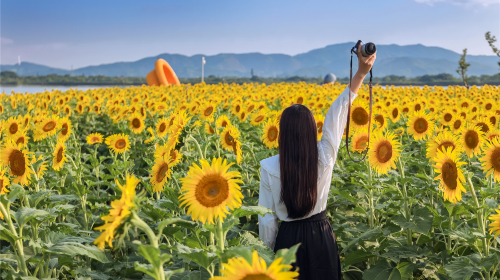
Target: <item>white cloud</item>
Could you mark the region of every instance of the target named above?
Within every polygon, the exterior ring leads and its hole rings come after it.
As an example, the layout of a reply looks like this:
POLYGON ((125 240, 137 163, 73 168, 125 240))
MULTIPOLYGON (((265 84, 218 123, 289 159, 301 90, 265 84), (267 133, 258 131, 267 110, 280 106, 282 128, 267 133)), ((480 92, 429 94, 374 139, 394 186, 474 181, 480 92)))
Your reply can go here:
POLYGON ((465 5, 469 6, 470 5, 474 5, 478 4, 483 6, 487 6, 491 4, 500 3, 500 0, 415 0, 416 2, 430 5, 431 6, 435 3, 442 2, 449 3, 457 5, 465 5))
POLYGON ((0 44, 3 45, 12 44, 14 41, 13 40, 8 38, 0 37, 0 44))

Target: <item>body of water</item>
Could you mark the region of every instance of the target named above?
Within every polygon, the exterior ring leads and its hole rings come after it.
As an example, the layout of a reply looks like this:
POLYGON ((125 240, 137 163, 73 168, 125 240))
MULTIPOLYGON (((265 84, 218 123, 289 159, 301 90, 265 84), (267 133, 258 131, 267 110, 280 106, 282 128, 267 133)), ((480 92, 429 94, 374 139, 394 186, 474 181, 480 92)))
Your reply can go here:
MULTIPOLYGON (((9 94, 13 91, 16 93, 35 93, 40 92, 57 90, 66 91, 70 89, 76 89, 85 91, 89 89, 104 88, 114 87, 115 86, 103 85, 105 86, 91 85, 72 86, 68 86, 54 85, 55 86, 47 85, 23 85, 19 86, 0 86, 0 92, 9 94)), ((118 86, 121 87, 123 86, 118 86)))

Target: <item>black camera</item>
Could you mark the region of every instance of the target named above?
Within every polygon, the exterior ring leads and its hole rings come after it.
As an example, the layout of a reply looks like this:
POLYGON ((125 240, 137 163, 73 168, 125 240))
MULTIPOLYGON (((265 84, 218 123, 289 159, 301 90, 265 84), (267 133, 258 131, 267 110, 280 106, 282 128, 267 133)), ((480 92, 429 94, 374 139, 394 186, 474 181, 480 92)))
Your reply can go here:
POLYGON ((371 55, 375 53, 376 52, 376 48, 375 44, 370 42, 370 43, 363 44, 364 43, 360 40, 359 39, 355 46, 351 49, 351 52, 357 53, 360 44, 362 44, 360 52, 361 52, 362 56, 366 57, 371 55))

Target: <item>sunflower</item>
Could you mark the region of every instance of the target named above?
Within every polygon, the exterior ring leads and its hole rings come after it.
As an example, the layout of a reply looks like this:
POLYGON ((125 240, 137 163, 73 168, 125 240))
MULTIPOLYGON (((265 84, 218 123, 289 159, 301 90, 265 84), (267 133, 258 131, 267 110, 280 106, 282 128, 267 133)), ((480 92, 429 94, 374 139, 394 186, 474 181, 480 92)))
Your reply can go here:
POLYGON ((103 139, 103 135, 102 135, 99 133, 92 133, 94 134, 89 134, 86 138, 87 143, 91 145, 99 143, 102 143, 103 139))
POLYGON ((105 249, 106 241, 112 249, 112 242, 114 238, 115 230, 120 226, 122 221, 129 215, 131 214, 131 208, 135 207, 133 200, 135 196, 135 191, 136 185, 141 181, 132 175, 126 174, 126 183, 122 186, 117 179, 116 183, 122 192, 122 197, 118 200, 114 200, 111 204, 112 209, 108 215, 101 217, 101 219, 105 222, 104 225, 95 228, 95 230, 103 231, 99 237, 94 241, 94 244, 97 245, 101 250, 105 249))
POLYGON ((456 133, 460 132, 464 125, 465 125, 466 121, 465 117, 459 116, 458 117, 454 119, 450 125, 451 129, 456 133))
POLYGON ((247 113, 244 111, 240 113, 238 118, 239 118, 240 123, 244 122, 245 121, 247 117, 247 113))
MULTIPOLYGON (((168 120, 167 118, 160 118, 156 124, 156 132, 159 138, 162 138, 166 136, 168 132, 169 125, 168 120)), ((172 121, 173 123, 173 120, 172 121)))
POLYGON ((26 129, 29 125, 31 118, 31 117, 28 112, 28 114, 27 114, 21 118, 20 118, 19 122, 23 127, 24 128, 26 129))
POLYGON ((165 183, 166 183, 168 178, 171 178, 171 174, 172 172, 169 165, 170 160, 170 154, 168 153, 161 157, 156 158, 155 163, 151 170, 150 181, 153 186, 153 192, 161 192, 164 188, 165 183))
POLYGON ((237 127, 233 125, 231 125, 225 127, 220 136, 221 144, 222 142, 222 147, 226 150, 231 151, 233 150, 233 146, 236 140, 238 140, 240 136, 240 133, 237 127))
POLYGON ((211 122, 206 121, 205 124, 205 132, 208 134, 215 134, 215 131, 210 123, 211 122))
MULTIPOLYGON (((500 236, 500 210, 497 210, 497 209, 495 210, 497 214, 492 214, 488 219, 492 221, 491 223, 490 221, 489 228, 490 226, 489 233, 492 235, 495 231, 494 239, 496 239, 499 234, 500 236)), ((500 205, 499 208, 500 209, 500 205)))
POLYGON ((478 126, 483 133, 486 133, 490 131, 490 128, 494 127, 494 126, 488 118, 484 117, 481 117, 477 119, 474 124, 476 125, 474 126, 478 126))
POLYGON ((204 159, 200 159, 201 167, 196 164, 190 167, 186 177, 181 179, 182 185, 181 190, 182 194, 179 197, 180 205, 189 208, 186 215, 191 215, 192 220, 213 224, 217 218, 222 220, 229 212, 227 208, 233 209, 240 207, 243 197, 239 184, 244 182, 236 178, 241 178, 240 172, 236 171, 228 171, 232 163, 228 164, 220 158, 216 159, 214 158, 211 164, 204 159))
POLYGON ((407 125, 409 134, 413 135, 414 139, 418 141, 423 139, 432 135, 434 126, 434 122, 430 120, 429 116, 422 110, 420 110, 413 113, 408 119, 407 125))
POLYGON ((29 161, 28 156, 29 152, 23 149, 21 145, 17 145, 12 141, 7 141, 1 151, 0 157, 2 165, 9 167, 11 177, 14 176, 13 183, 15 183, 23 185, 27 185, 31 176, 33 172, 29 167, 29 161))
POLYGON ((47 165, 45 163, 44 159, 42 155, 41 154, 38 158, 35 156, 34 155, 31 161, 31 165, 32 165, 39 161, 42 161, 41 165, 38 168, 38 170, 34 170, 38 177, 39 178, 43 177, 44 174, 47 169, 47 165))
MULTIPOLYGON (((6 193, 10 191, 7 188, 7 186, 10 184, 8 176, 5 176, 5 170, 0 169, 0 195, 6 194, 6 193)), ((1 211, 0 213, 1 215, 1 211)))
POLYGON ((251 115, 250 122, 253 126, 256 126, 261 124, 266 119, 267 115, 267 111, 265 110, 260 110, 251 115))
POLYGON ((377 124, 377 130, 383 131, 388 127, 388 123, 386 120, 385 116, 380 112, 373 117, 373 121, 377 124))
POLYGON ((448 110, 450 109, 445 109, 441 116, 441 124, 446 125, 447 125, 451 124, 455 116, 453 112, 454 111, 448 110))
POLYGON ((322 137, 323 133, 323 128, 325 116, 321 115, 322 114, 318 114, 314 116, 316 122, 317 130, 317 140, 320 141, 322 137))
POLYGON ((389 115, 392 121, 395 123, 400 119, 401 111, 401 109, 396 104, 389 109, 389 115))
POLYGON ((227 263, 222 264, 222 268, 220 271, 224 276, 217 276, 209 279, 212 280, 251 280, 291 280, 295 279, 300 274, 295 271, 288 271, 293 267, 290 265, 281 264, 283 257, 278 258, 273 261, 271 265, 268 268, 263 258, 259 257, 258 252, 255 250, 252 255, 252 261, 250 264, 244 257, 236 257, 229 259, 227 263))
POLYGON ((219 128, 224 128, 230 125, 231 125, 231 121, 229 119, 226 115, 220 115, 217 119, 216 123, 216 127, 219 128))
POLYGON ((59 118, 56 116, 52 116, 48 117, 44 117, 41 121, 36 124, 35 128, 34 137, 34 141, 39 141, 56 134, 59 121, 59 118))
POLYGON ((449 131, 444 131, 444 132, 427 141, 426 154, 427 158, 433 158, 437 156, 438 151, 444 152, 444 149, 449 147, 453 150, 457 150, 461 153, 461 147, 459 144, 459 136, 449 131))
POLYGON ((123 154, 124 152, 129 150, 130 148, 129 136, 124 134, 113 134, 115 135, 108 136, 105 141, 105 145, 106 143, 110 149, 116 154, 123 154))
POLYGON ((487 176, 493 174, 496 181, 500 181, 500 142, 499 137, 492 139, 490 143, 485 143, 483 150, 484 156, 480 160, 482 163, 482 167, 487 176))
POLYGON ((129 128, 136 134, 140 134, 145 128, 144 120, 143 120, 141 115, 137 113, 133 113, 129 118, 129 128))
POLYGON ((23 146, 25 146, 30 138, 26 135, 26 131, 24 130, 19 130, 17 133, 9 138, 17 144, 23 146))
POLYGON ((232 146, 233 152, 234 152, 236 156, 236 160, 237 164, 240 164, 242 159, 242 155, 241 142, 237 139, 235 139, 232 146))
POLYGON ((53 155, 53 162, 52 167, 54 170, 59 171, 67 160, 65 153, 66 149, 64 141, 59 140, 56 145, 53 155))
POLYGON ((9 137, 15 135, 20 129, 20 125, 18 119, 13 117, 10 117, 9 119, 5 121, 4 126, 6 131, 7 137, 9 137))
POLYGON ((262 137, 261 138, 266 146, 270 149, 279 147, 278 146, 279 132, 279 126, 277 122, 271 119, 270 119, 265 123, 263 131, 264 133, 262 137))
POLYGON ((500 138, 500 130, 498 129, 493 129, 489 131, 486 135, 486 140, 487 138, 490 142, 491 141, 496 138, 500 138))
POLYGON ((395 140, 395 136, 392 132, 388 132, 384 135, 380 132, 373 134, 373 136, 370 140, 369 161, 371 167, 375 169, 379 174, 386 174, 391 167, 396 169, 395 161, 397 161, 399 157, 399 151, 400 144, 395 140))
POLYGON ((440 188, 444 194, 444 200, 449 200, 452 204, 462 200, 462 192, 467 192, 461 183, 466 181, 460 167, 467 163, 459 161, 459 154, 457 150, 453 150, 449 148, 445 148, 443 152, 438 150, 436 157, 432 159, 437 163, 434 165, 436 173, 441 173, 434 179, 436 180, 441 179, 440 184, 440 188))
POLYGON ((171 167, 172 167, 178 164, 180 161, 182 157, 182 154, 177 150, 170 150, 169 155, 170 153, 170 161, 169 163, 171 167))
POLYGON ((473 157, 473 155, 479 153, 480 148, 483 143, 484 139, 484 135, 483 133, 478 126, 467 124, 465 128, 463 130, 461 136, 463 144, 463 147, 466 153, 469 157, 473 157))
POLYGON ((211 102, 207 102, 201 106, 200 109, 200 114, 202 119, 209 119, 213 118, 213 115, 215 111, 215 107, 217 106, 211 102))
POLYGON ((58 137, 58 140, 65 141, 67 140, 72 132, 72 124, 68 117, 64 117, 59 120, 58 126, 57 130, 60 130, 58 137))
POLYGON ((361 153, 362 152, 367 148, 369 139, 368 136, 367 129, 364 129, 357 131, 352 139, 352 143, 351 147, 352 151, 361 153))
POLYGON ((147 139, 143 142, 147 144, 155 140, 156 139, 153 128, 152 127, 148 127, 147 130, 151 135, 150 138, 147 139))
POLYGON ((359 105, 353 105, 351 111, 351 122, 356 129, 362 128, 368 126, 369 118, 369 114, 365 106, 359 105))

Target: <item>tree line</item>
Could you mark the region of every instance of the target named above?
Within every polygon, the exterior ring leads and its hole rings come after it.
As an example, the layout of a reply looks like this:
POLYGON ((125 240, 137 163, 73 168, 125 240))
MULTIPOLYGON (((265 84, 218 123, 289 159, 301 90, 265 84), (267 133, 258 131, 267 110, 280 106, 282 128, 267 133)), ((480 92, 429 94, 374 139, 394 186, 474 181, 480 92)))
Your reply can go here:
MULTIPOLYGON (((112 86, 126 86, 147 84, 145 77, 111 77, 99 75, 99 76, 82 76, 59 75, 54 74, 42 76, 18 76, 15 72, 9 71, 4 71, 0 73, 0 84, 5 86, 28 85, 62 85, 67 86, 90 85, 103 86, 107 85, 112 86)), ((443 73, 435 75, 426 75, 410 78, 403 76, 391 75, 379 78, 373 78, 374 84, 387 85, 435 85, 442 86, 463 84, 463 80, 452 75, 443 73)), ((300 76, 269 78, 256 76, 248 77, 219 77, 211 75, 204 78, 205 83, 209 84, 228 83, 235 83, 239 84, 248 83, 263 83, 268 84, 285 82, 292 83, 303 82, 321 84, 323 83, 323 77, 298 77, 300 76)), ((482 85, 486 84, 493 85, 500 85, 500 74, 492 75, 470 76, 466 78, 469 85, 482 85)), ((181 83, 200 83, 201 78, 180 78, 181 83)), ((336 79, 336 81, 344 84, 349 83, 349 77, 336 79)), ((366 78, 365 82, 369 82, 366 78)))

